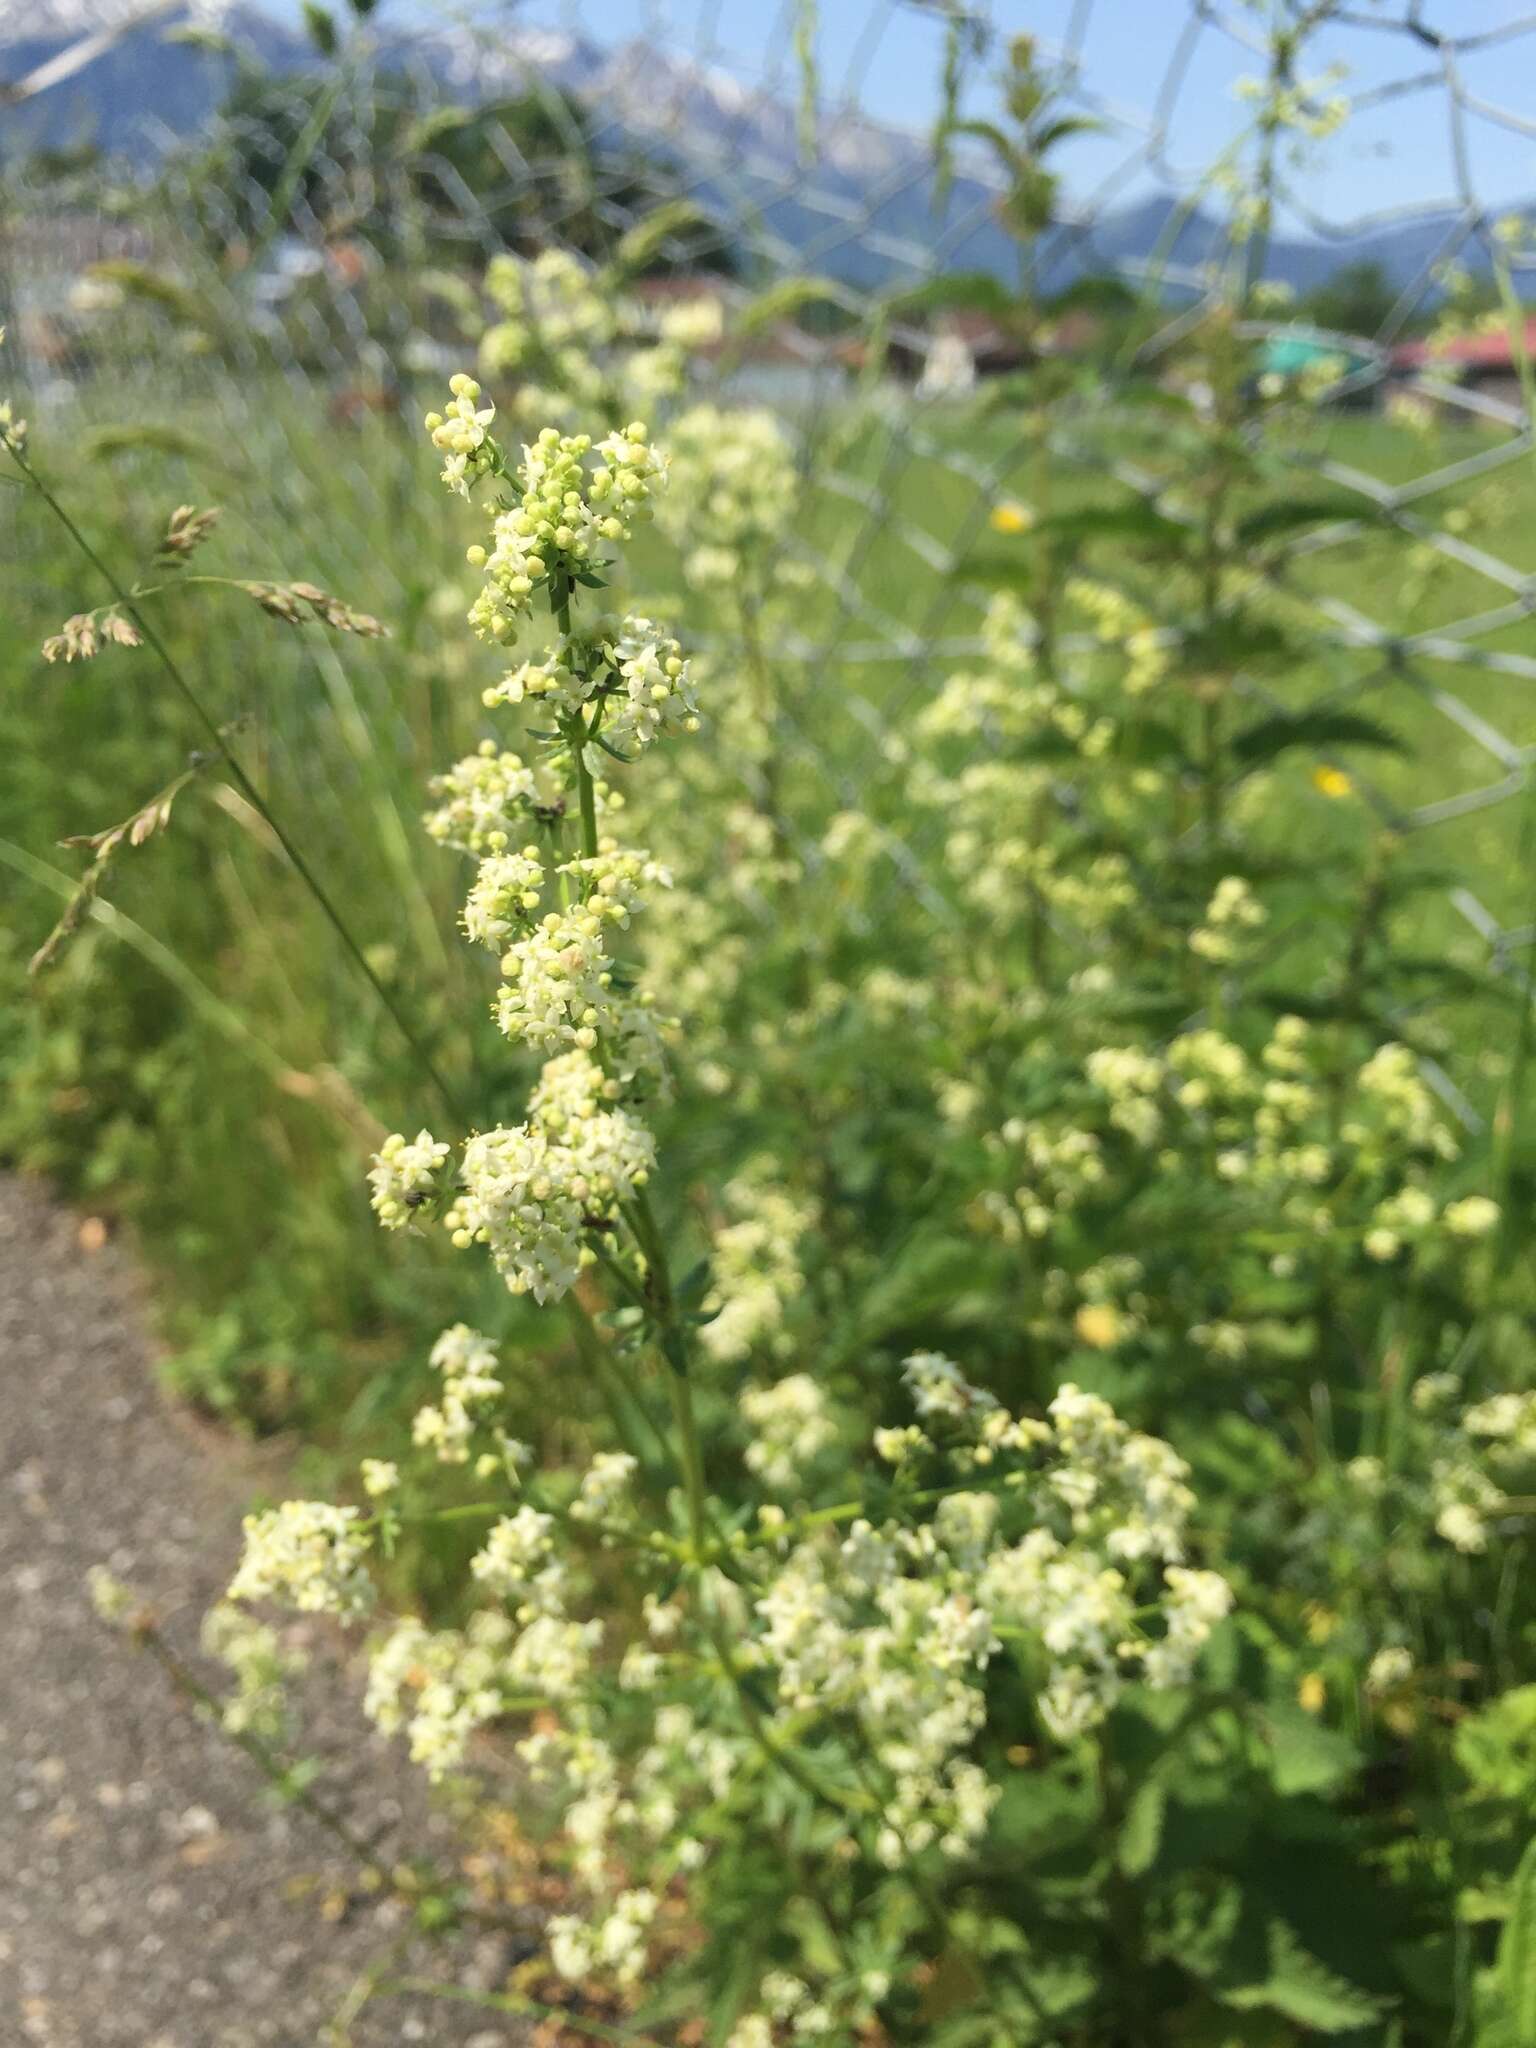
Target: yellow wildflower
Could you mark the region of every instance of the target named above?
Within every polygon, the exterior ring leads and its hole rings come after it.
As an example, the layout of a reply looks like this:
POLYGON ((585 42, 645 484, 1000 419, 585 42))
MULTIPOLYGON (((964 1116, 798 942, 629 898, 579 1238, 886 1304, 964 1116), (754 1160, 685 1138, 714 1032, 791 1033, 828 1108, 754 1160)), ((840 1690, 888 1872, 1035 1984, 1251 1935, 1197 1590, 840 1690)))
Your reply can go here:
POLYGON ((1079 1307, 1074 1320, 1076 1334, 1080 1341, 1093 1348, 1108 1349, 1116 1345, 1125 1333, 1125 1318, 1117 1308, 1109 1304, 1090 1304, 1079 1307))
POLYGON ((1027 532, 1035 522, 1033 513, 1026 507, 1016 501, 1006 500, 997 504, 990 513, 989 523, 993 530, 1006 535, 1018 535, 1027 532))

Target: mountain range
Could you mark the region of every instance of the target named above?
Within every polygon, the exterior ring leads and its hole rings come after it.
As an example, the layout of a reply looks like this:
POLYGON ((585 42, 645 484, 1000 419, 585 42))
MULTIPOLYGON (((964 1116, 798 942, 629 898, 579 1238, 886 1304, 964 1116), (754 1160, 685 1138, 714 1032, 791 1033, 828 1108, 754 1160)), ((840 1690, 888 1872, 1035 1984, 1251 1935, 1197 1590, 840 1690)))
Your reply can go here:
MULTIPOLYGON (((380 35, 379 69, 409 70, 455 99, 518 92, 542 78, 576 94, 589 106, 600 146, 640 148, 666 156, 700 200, 727 219, 745 221, 788 269, 815 271, 866 291, 921 277, 935 268, 1015 274, 1017 251, 994 217, 996 192, 980 166, 963 165, 940 205, 927 138, 850 112, 823 119, 807 166, 797 113, 785 98, 751 90, 727 73, 645 47, 605 48, 576 36, 512 26, 493 34, 459 27, 380 35)), ((143 162, 206 128, 226 94, 238 58, 280 73, 299 71, 316 60, 304 35, 245 0, 0 0, 0 159, 89 140, 105 152, 143 162), (88 61, 69 67, 84 42, 88 61)), ((1158 190, 1093 218, 1053 229, 1042 263, 1043 286, 1056 289, 1085 273, 1118 269, 1134 273, 1161 247, 1172 275, 1204 265, 1224 245, 1221 223, 1198 207, 1176 222, 1177 195, 1158 190)), ((1377 262, 1399 290, 1420 285, 1456 230, 1453 215, 1426 213, 1343 241, 1277 235, 1267 249, 1266 274, 1304 293, 1348 263, 1377 262)))

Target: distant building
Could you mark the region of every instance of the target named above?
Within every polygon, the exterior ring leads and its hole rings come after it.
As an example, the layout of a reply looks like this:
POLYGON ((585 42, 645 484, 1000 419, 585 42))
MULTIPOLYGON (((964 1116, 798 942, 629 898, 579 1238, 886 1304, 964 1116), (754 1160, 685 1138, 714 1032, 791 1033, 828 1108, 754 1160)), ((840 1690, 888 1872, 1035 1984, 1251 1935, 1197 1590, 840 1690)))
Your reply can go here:
MULTIPOLYGON (((1400 344, 1391 351, 1391 369, 1397 378, 1452 382, 1518 410, 1524 406, 1517 357, 1508 322, 1501 316, 1490 316, 1485 328, 1440 339, 1424 339, 1400 344)), ((1536 364, 1536 315, 1526 319, 1522 343, 1527 359, 1536 364)))
POLYGON ((974 388, 977 377, 976 357, 965 337, 953 325, 944 325, 937 330, 931 341, 916 388, 919 398, 963 396, 974 388))
MULTIPOLYGON (((960 367, 962 355, 970 360, 972 381, 1023 369, 1039 359, 1080 354, 1102 333, 1103 322, 1095 313, 1077 308, 1037 327, 1029 337, 982 312, 959 308, 940 315, 931 329, 900 328, 885 343, 884 358, 894 374, 933 389, 935 376, 945 380, 947 389, 959 388, 953 380, 966 374, 960 367)), ((852 369, 864 366, 867 346, 861 339, 844 344, 842 355, 852 369)))

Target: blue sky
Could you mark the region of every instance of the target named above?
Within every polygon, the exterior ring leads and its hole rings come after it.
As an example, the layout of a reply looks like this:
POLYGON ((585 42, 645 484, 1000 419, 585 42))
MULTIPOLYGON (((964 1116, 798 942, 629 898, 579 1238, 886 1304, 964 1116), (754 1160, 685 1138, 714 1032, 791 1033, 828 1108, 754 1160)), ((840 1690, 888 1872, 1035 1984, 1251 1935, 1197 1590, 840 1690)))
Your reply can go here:
MULTIPOLYGON (((1335 63, 1344 67, 1343 93, 1361 104, 1344 129, 1293 176, 1304 203, 1335 222, 1453 200, 1459 185, 1450 98, 1434 53, 1401 27, 1410 0, 1354 0, 1350 12, 1369 26, 1329 27, 1310 48, 1302 69, 1310 76, 1335 63)), ((1030 29, 1048 47, 1062 47, 1076 30, 1083 81, 1126 126, 1074 145, 1062 161, 1069 191, 1086 198, 1137 150, 1192 17, 1188 0, 991 0, 990 17, 1003 34, 1030 29)), ((524 0, 514 5, 463 7, 410 0, 386 0, 381 13, 398 23, 472 11, 479 18, 576 30, 599 42, 659 42, 676 55, 707 58, 751 83, 779 79, 787 97, 797 90, 790 42, 795 0, 524 0)), ((1457 54, 1457 76, 1468 105, 1461 138, 1470 185, 1491 206, 1536 198, 1536 33, 1500 40, 1497 32, 1530 16, 1529 0, 1424 0, 1420 18, 1460 40, 1489 39, 1457 54), (1532 133, 1500 123, 1499 109, 1529 123, 1532 133)), ((823 92, 834 105, 849 96, 882 118, 920 127, 935 111, 943 29, 936 9, 906 0, 819 0, 818 59, 823 92)), ((1226 149, 1245 117, 1233 86, 1258 63, 1237 38, 1258 31, 1275 0, 1223 0, 1215 9, 1236 33, 1207 26, 1182 50, 1181 85, 1167 108, 1172 162, 1180 173, 1198 173, 1226 149)), ((1146 190, 1145 175, 1127 190, 1146 190)))

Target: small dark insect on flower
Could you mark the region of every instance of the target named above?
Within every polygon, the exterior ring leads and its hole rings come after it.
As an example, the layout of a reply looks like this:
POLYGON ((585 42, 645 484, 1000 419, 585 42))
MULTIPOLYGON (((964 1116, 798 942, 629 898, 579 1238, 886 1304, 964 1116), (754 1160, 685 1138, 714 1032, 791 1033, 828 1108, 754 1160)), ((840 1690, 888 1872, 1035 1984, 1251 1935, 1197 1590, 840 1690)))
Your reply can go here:
POLYGON ((405 1205, 410 1208, 417 1208, 431 1200, 429 1191, 417 1189, 409 1192, 404 1197, 405 1205))

